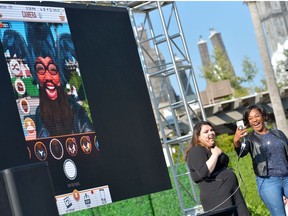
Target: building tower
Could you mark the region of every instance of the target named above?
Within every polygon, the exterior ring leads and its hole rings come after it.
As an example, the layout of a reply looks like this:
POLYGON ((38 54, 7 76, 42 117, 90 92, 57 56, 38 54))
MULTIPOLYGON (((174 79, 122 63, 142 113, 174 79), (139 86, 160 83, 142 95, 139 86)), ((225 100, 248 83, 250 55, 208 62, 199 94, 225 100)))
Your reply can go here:
MULTIPOLYGON (((200 38, 198 42, 198 47, 200 54, 202 64, 203 68, 205 67, 209 67, 210 63, 211 63, 210 58, 209 52, 208 48, 207 43, 202 37, 201 35, 200 38)), ((206 81, 207 83, 207 80, 206 81)))
POLYGON ((228 61, 232 70, 233 75, 235 75, 235 73, 229 57, 228 55, 224 44, 220 33, 215 30, 215 29, 212 28, 208 31, 210 31, 210 35, 209 37, 212 43, 214 50, 216 49, 220 49, 228 61))
MULTIPOLYGON (((209 82, 209 80, 206 80, 206 88, 204 91, 200 92, 200 96, 202 101, 204 105, 210 104, 219 101, 221 101, 221 98, 231 95, 232 93, 230 82, 231 81, 225 80, 221 80, 217 82, 209 82)), ((211 39, 214 50, 217 48, 221 50, 224 56, 227 60, 232 70, 233 75, 235 75, 234 69, 233 68, 226 51, 221 35, 213 29, 210 29, 210 39, 211 39)), ((209 52, 207 44, 207 42, 200 35, 200 38, 198 42, 198 47, 200 54, 201 59, 203 68, 205 67, 208 68, 211 64, 209 52)))
POLYGON ((200 38, 198 42, 198 48, 199 50, 202 63, 203 66, 209 66, 210 62, 211 64, 207 43, 203 38, 201 35, 200 38))

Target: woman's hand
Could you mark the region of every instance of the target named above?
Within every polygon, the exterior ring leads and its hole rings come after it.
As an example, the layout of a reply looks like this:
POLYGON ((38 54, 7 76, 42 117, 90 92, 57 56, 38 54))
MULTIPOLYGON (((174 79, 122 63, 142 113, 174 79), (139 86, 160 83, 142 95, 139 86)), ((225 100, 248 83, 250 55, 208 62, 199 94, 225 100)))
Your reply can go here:
POLYGON ((215 146, 216 147, 211 148, 211 152, 212 154, 210 158, 206 161, 206 164, 210 173, 212 173, 216 166, 219 155, 223 152, 222 151, 219 147, 215 146))
POLYGON ((211 153, 218 156, 222 153, 222 151, 218 146, 214 146, 216 147, 211 148, 211 153))
POLYGON ((245 127, 242 129, 240 129, 237 127, 236 131, 235 131, 233 143, 235 147, 239 147, 240 146, 240 142, 239 142, 243 137, 247 135, 247 128, 245 127))

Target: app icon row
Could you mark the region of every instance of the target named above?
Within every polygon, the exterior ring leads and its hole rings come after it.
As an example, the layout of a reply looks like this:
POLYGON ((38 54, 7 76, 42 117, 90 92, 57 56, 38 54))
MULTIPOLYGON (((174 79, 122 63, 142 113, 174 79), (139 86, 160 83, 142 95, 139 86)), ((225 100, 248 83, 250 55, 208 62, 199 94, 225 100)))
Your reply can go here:
MULTIPOLYGON (((54 159, 59 160, 63 157, 65 151, 72 157, 76 156, 79 152, 79 150, 88 155, 91 154, 93 147, 92 142, 90 138, 91 137, 87 135, 80 137, 80 142, 78 147, 77 142, 74 137, 70 137, 66 139, 65 144, 61 143, 59 139, 53 138, 49 143, 48 148, 42 141, 38 141, 34 144, 33 148, 33 152, 37 159, 41 161, 45 161, 46 160, 48 156, 48 152, 51 152, 50 153, 54 159)), ((31 153, 30 148, 27 147, 28 149, 30 160, 32 156, 31 153)), ((96 145, 95 146, 97 149, 96 135, 93 140, 96 145)))

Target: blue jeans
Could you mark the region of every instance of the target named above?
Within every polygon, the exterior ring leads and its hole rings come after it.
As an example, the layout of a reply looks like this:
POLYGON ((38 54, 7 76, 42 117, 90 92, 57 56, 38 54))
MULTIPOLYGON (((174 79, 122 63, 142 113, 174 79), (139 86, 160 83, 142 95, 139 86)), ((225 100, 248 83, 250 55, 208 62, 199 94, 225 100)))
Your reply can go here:
POLYGON ((283 198, 284 194, 287 198, 288 196, 288 177, 264 177, 266 178, 258 177, 256 175, 256 180, 258 191, 259 194, 261 198, 270 212, 272 216, 286 216, 284 203, 283 198))

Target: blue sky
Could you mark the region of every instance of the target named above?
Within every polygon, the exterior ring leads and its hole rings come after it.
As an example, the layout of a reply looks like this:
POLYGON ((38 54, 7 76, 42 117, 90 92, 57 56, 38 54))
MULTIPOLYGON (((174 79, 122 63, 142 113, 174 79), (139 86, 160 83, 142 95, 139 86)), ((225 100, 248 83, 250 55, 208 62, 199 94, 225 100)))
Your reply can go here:
POLYGON ((177 1, 176 4, 179 14, 187 45, 200 92, 206 88, 206 81, 200 77, 202 64, 197 44, 199 40, 200 35, 202 35, 203 39, 207 42, 209 51, 211 56, 213 52, 212 44, 209 38, 209 29, 214 28, 217 32, 221 33, 222 38, 235 71, 236 75, 243 76, 242 69, 242 62, 244 57, 246 56, 250 58, 251 62, 255 63, 259 71, 257 76, 254 80, 253 86, 262 86, 260 80, 264 78, 264 74, 261 60, 251 18, 248 7, 241 1, 177 1))

